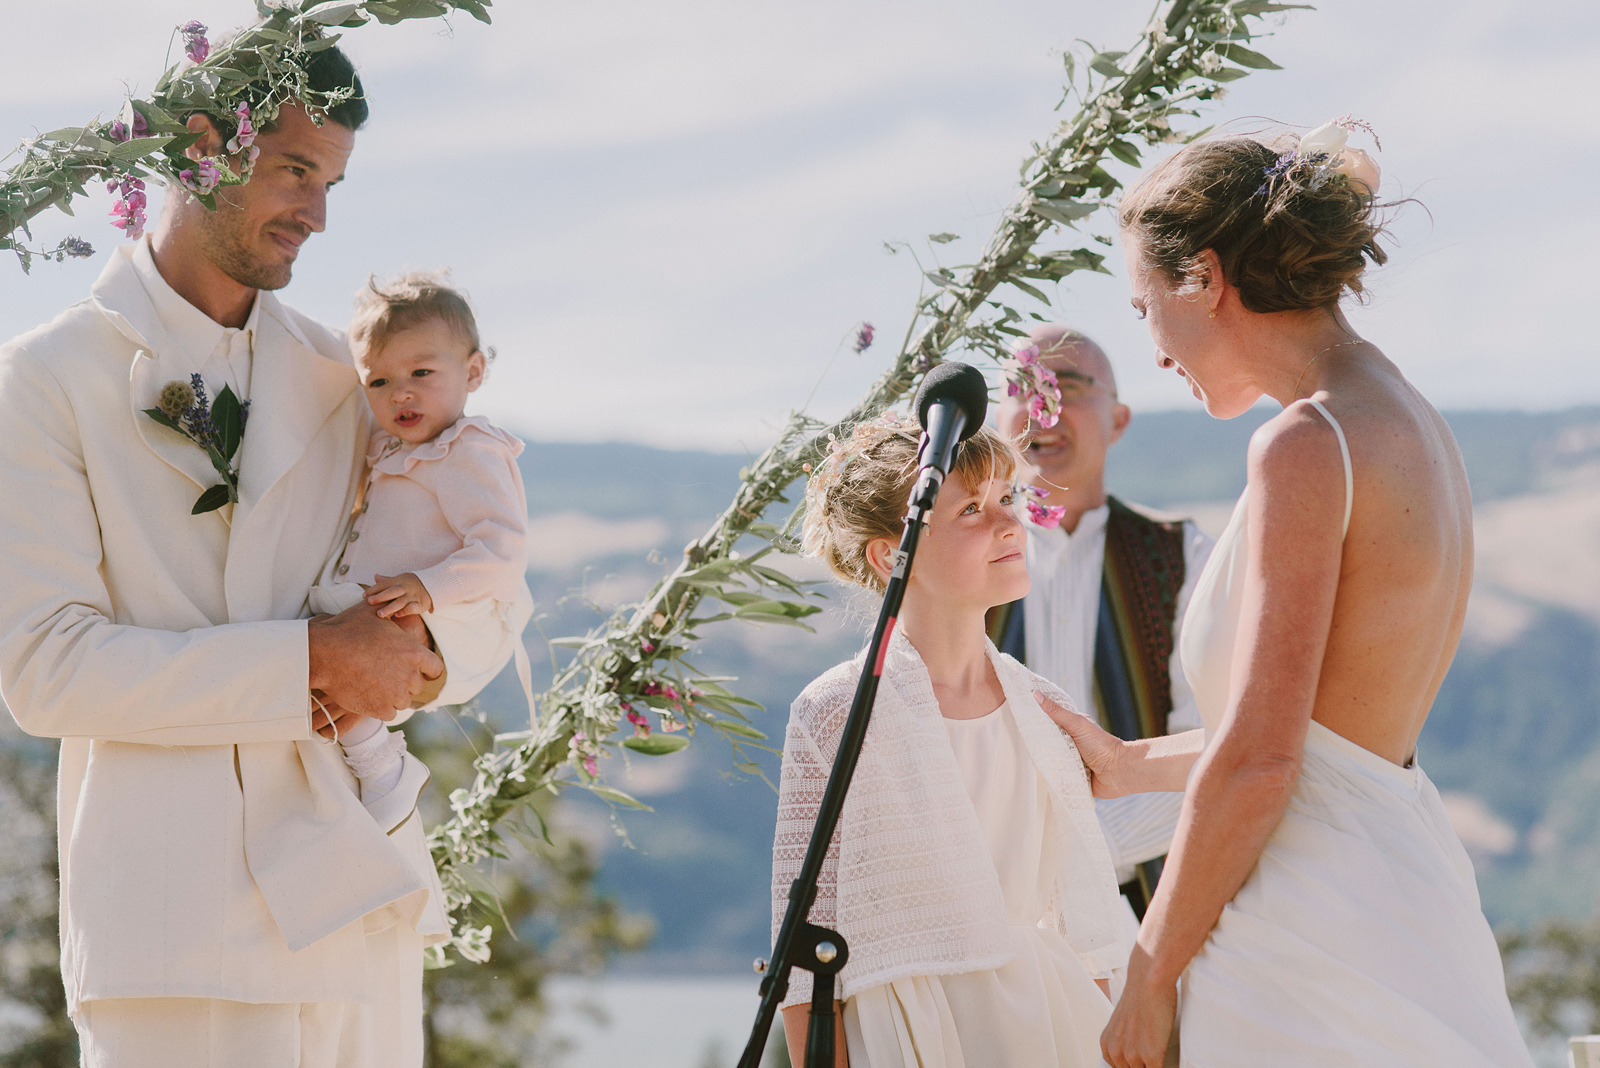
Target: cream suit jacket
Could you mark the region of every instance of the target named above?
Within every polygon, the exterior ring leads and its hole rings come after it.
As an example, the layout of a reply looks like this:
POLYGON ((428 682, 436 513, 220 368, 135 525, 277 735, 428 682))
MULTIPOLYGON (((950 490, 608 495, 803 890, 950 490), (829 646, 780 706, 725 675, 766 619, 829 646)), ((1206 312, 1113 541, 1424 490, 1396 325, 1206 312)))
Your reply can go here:
MULTIPOLYGON (((241 500, 231 509, 191 516, 196 496, 219 480, 202 450, 144 415, 166 382, 187 379, 207 353, 181 353, 167 337, 124 248, 117 251, 86 301, 0 348, 0 689, 19 725, 30 734, 60 738, 59 812, 63 970, 70 1010, 94 999, 173 996, 281 1003, 365 998, 363 916, 394 903, 402 915, 420 915, 429 882, 365 812, 336 745, 312 734, 308 712, 307 591, 341 543, 360 481, 370 418, 343 340, 262 292, 250 394, 251 412, 239 456, 241 500)), ((474 634, 435 630, 449 673, 437 703, 465 701, 506 661, 525 613, 481 613, 474 634)))

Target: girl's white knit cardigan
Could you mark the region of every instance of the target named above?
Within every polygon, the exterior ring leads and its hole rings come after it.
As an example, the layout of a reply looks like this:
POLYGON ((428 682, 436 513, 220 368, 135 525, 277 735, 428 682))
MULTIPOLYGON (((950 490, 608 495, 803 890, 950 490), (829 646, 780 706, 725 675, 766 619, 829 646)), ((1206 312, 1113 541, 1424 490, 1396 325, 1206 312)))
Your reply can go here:
MULTIPOLYGON (((901 977, 956 974, 998 968, 1013 957, 998 876, 956 762, 926 668, 910 642, 898 630, 890 639, 878 695, 858 765, 824 867, 810 921, 840 931, 849 945, 849 962, 841 973, 841 999, 901 977)), ((1074 708, 1066 693, 987 644, 989 655, 1027 748, 1049 791, 1060 848, 1052 905, 1053 923, 1094 977, 1105 977, 1128 960, 1112 861, 1095 814, 1087 773, 1072 741, 1052 722, 1033 697, 1037 689, 1065 708, 1074 708)), ((784 913, 790 884, 798 874, 866 652, 812 682, 793 703, 783 753, 772 880, 774 938, 784 913)), ((811 974, 795 969, 784 1005, 810 1001, 811 974)))

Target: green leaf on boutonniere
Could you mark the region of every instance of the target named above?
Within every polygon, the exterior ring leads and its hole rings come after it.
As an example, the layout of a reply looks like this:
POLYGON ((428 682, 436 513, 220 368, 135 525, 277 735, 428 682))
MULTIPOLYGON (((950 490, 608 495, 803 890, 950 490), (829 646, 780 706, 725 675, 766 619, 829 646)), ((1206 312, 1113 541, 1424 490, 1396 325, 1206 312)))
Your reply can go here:
POLYGON ((156 408, 142 410, 145 414, 160 424, 180 433, 183 433, 181 426, 174 420, 164 412, 156 408))
POLYGON ((229 487, 225 484, 219 484, 208 489, 202 493, 192 509, 191 514, 197 515, 216 510, 229 502, 230 498, 229 487))
POLYGON ((224 385, 214 402, 211 412, 213 421, 217 428, 220 448, 225 460, 231 461, 236 454, 242 440, 244 422, 242 406, 230 386, 224 385))

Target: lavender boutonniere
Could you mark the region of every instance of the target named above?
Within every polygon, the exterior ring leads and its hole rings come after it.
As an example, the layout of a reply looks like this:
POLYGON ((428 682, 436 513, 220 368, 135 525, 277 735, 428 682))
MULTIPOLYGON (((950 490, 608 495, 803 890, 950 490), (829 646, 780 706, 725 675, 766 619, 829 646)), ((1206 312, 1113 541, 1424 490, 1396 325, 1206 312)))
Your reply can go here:
POLYGON ((181 434, 205 451, 223 482, 204 491, 194 505, 191 514, 200 514, 218 509, 225 504, 238 502, 239 473, 233 462, 241 443, 249 412, 249 401, 241 402, 229 386, 225 385, 213 403, 209 403, 202 376, 193 374, 189 383, 174 380, 162 387, 157 408, 145 409, 144 413, 157 422, 181 434))

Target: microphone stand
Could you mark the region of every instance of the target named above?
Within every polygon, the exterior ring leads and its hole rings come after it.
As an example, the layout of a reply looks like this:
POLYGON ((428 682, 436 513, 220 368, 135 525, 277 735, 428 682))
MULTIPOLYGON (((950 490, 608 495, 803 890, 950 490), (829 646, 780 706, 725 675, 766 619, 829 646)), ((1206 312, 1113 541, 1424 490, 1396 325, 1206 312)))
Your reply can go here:
POLYGON ((944 477, 938 465, 923 467, 909 500, 905 529, 897 551, 867 655, 798 877, 790 886, 786 911, 775 942, 771 963, 758 961, 755 968, 766 973, 761 985, 762 1001, 749 1039, 737 1068, 758 1068, 779 1004, 787 994, 791 969, 798 967, 812 972, 814 980, 804 1068, 833 1068, 835 1061, 835 977, 848 961, 848 945, 838 932, 809 923, 807 918, 816 897, 818 880, 862 748, 882 672, 886 650, 903 599, 907 578, 926 520, 933 507, 944 477))

